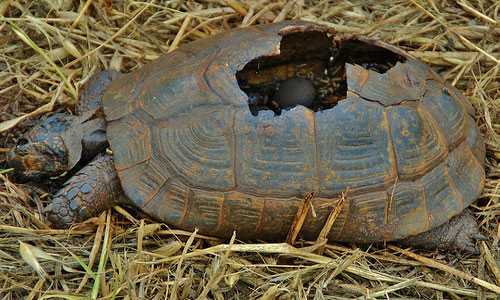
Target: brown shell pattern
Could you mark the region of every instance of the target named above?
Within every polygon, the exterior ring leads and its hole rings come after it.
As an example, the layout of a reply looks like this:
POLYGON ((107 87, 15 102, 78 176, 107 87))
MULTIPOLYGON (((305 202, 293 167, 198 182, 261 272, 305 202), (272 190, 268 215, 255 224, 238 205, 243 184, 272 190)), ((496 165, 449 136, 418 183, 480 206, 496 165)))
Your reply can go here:
MULTIPOLYGON (((460 212, 479 196, 484 182, 484 142, 472 117, 474 110, 460 92, 448 85, 426 65, 404 54, 408 59, 382 74, 354 65, 346 65, 348 96, 333 108, 317 112, 299 106, 278 116, 264 110, 255 117, 249 111, 246 96, 235 81, 235 73, 252 59, 277 53, 282 35, 289 31, 327 30, 305 22, 286 22, 277 24, 234 30, 186 45, 113 83, 104 98, 104 109, 108 123, 108 135, 121 184, 127 196, 146 212, 169 224, 186 229, 199 228, 201 233, 227 237, 236 229, 238 238, 284 239, 304 196, 310 192, 316 193, 313 202, 315 217, 311 212, 301 231, 306 238, 315 238, 330 212, 337 205, 341 192, 348 190, 347 197, 329 235, 332 240, 365 242, 396 239, 426 231, 443 223, 460 212)), ((379 43, 383 47, 396 51, 394 47, 379 43)))

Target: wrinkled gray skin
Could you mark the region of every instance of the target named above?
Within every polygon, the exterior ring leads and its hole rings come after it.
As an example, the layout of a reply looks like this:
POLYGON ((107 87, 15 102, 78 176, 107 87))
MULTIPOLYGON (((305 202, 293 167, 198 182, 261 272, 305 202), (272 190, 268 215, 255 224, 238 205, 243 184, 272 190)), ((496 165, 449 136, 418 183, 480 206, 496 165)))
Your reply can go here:
POLYGON ((106 71, 95 74, 83 90, 80 99, 82 99, 76 109, 78 116, 71 115, 66 113, 56 113, 43 119, 19 139, 15 148, 7 153, 7 164, 16 170, 15 178, 22 181, 33 180, 45 180, 49 177, 58 176, 70 170, 80 161, 86 162, 94 158, 96 154, 105 150, 108 145, 106 134, 106 126, 101 107, 101 97, 107 87, 119 73, 112 71, 106 71))
MULTIPOLYGON (((76 158, 81 161, 92 160, 88 164, 74 174, 53 197, 52 202, 46 208, 47 219, 55 226, 63 228, 97 215, 114 204, 124 199, 111 155, 103 153, 107 145, 104 120, 101 107, 101 98, 106 88, 115 77, 119 76, 114 72, 105 71, 95 75, 85 88, 81 96, 78 110, 79 116, 74 116, 59 114, 44 119, 21 139, 21 143, 8 154, 7 164, 14 168, 17 176, 24 179, 44 179, 48 176, 58 176, 74 167, 76 158)), ((398 241, 402 245, 420 248, 431 249, 457 250, 466 253, 478 253, 475 241, 486 239, 480 233, 470 211, 466 210, 462 214, 453 218, 447 223, 427 232, 398 241)), ((295 95, 292 102, 281 97, 282 107, 307 104, 314 98, 314 94, 308 86, 310 82, 292 82, 280 86, 281 90, 290 84, 291 91, 283 91, 283 96, 288 93, 295 95)))
POLYGON ((409 237, 398 242, 401 244, 410 248, 417 244, 419 248, 430 250, 439 248, 442 249, 453 249, 468 253, 479 254, 479 250, 475 242, 488 239, 480 233, 476 222, 470 210, 466 209, 461 215, 453 218, 447 223, 427 232, 422 233, 418 235, 409 237))

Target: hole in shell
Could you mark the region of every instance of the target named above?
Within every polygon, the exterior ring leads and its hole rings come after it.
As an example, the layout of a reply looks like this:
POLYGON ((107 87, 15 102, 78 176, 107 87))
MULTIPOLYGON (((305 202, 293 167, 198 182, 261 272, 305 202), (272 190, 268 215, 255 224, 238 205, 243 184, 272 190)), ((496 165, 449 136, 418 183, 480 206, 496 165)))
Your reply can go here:
POLYGON ((241 71, 237 72, 236 76, 240 89, 245 92, 248 97, 248 103, 251 113, 256 116, 260 110, 272 110, 276 115, 280 115, 282 111, 290 109, 298 105, 302 105, 316 112, 332 108, 347 96, 346 63, 354 64, 383 74, 399 62, 404 62, 405 58, 385 48, 354 39, 335 41, 331 34, 319 31, 306 31, 289 33, 282 37, 280 44, 280 53, 276 55, 259 57, 247 63, 241 71))

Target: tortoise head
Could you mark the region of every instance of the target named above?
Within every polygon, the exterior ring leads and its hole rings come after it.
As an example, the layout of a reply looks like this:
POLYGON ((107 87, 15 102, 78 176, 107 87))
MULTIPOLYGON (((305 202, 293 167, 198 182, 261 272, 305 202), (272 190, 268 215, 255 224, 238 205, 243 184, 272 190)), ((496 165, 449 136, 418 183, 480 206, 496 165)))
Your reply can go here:
POLYGON ((16 147, 7 154, 7 160, 8 166, 15 169, 16 175, 20 180, 37 180, 59 175, 66 171, 66 161, 58 154, 57 145, 53 145, 48 142, 34 142, 22 137, 19 141, 16 147))
POLYGON ((16 180, 40 180, 59 175, 68 170, 67 152, 62 135, 69 125, 66 116, 62 114, 55 114, 44 120, 27 132, 23 137, 19 139, 17 144, 11 151, 7 153, 7 163, 9 167, 14 168, 16 180))

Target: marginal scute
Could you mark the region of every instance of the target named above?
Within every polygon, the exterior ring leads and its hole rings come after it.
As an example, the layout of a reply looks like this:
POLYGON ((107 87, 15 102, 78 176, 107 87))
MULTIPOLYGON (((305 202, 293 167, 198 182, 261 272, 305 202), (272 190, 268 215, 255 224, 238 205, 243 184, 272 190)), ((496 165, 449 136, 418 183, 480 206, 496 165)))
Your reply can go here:
POLYGON ((120 177, 123 190, 138 207, 142 207, 152 200, 159 192, 162 187, 167 181, 169 179, 162 170, 158 169, 158 166, 150 161, 147 161, 123 170, 118 170, 118 174, 120 177))
POLYGON ((398 172, 401 179, 414 179, 420 177, 433 168, 447 155, 447 149, 440 137, 440 129, 436 127, 431 119, 415 107, 404 105, 388 107, 388 118, 390 125, 392 138, 397 162, 398 172))
POLYGON ((112 147, 115 166, 118 171, 131 167, 139 163, 147 161, 151 158, 151 147, 150 130, 149 125, 129 114, 121 119, 120 122, 108 122, 107 133, 108 139, 112 147))
MULTIPOLYGON (((188 206, 192 199, 192 190, 182 183, 175 179, 172 179, 165 183, 148 203, 145 203, 142 209, 150 215, 159 220, 163 220, 172 225, 181 226, 186 216, 188 206)), ((189 230, 193 228, 185 228, 189 230)))
POLYGON ((271 240, 284 240, 292 225, 293 220, 303 200, 296 198, 282 198, 266 197, 263 199, 264 205, 258 231, 261 236, 269 236, 271 240))
MULTIPOLYGON (((345 227, 350 217, 350 206, 351 202, 349 197, 345 198, 343 202, 341 202, 341 194, 339 197, 329 198, 314 197, 312 200, 312 207, 309 211, 306 217, 307 222, 302 227, 301 233, 306 239, 313 240, 318 239, 318 232, 320 232, 324 226, 329 216, 337 208, 339 212, 335 219, 334 223, 328 235, 328 239, 332 241, 339 241, 343 239, 345 235, 351 228, 347 228, 345 227)), ((297 199, 293 204, 302 206, 304 199, 297 199)))
POLYGON ((384 191, 363 193, 358 195, 347 196, 350 203, 350 217, 345 225, 342 237, 338 240, 344 241, 359 242, 381 241, 386 239, 386 236, 390 236, 390 233, 394 231, 395 228, 387 229, 388 226, 383 226, 384 222, 387 197, 388 196, 385 190, 384 191))
POLYGON ((444 83, 447 93, 448 93, 461 104, 463 108, 470 116, 474 117, 475 115, 475 109, 462 92, 458 91, 455 87, 450 84, 446 82, 444 83))
POLYGON ((459 212, 463 210, 464 206, 463 196, 455 192, 453 184, 450 180, 447 167, 447 163, 446 160, 424 175, 420 180, 421 184, 423 188, 426 201, 427 210, 429 214, 430 223, 432 228, 436 227, 444 223, 459 212))
POLYGON ((474 154, 477 160, 480 164, 484 163, 486 151, 484 138, 479 129, 476 125, 474 120, 471 116, 467 115, 465 119, 466 137, 466 142, 474 154))
POLYGON ((420 182, 402 181, 387 189, 388 199, 388 203, 390 203, 390 207, 385 210, 390 214, 385 220, 390 224, 394 224, 395 232, 392 239, 402 238, 410 235, 414 235, 430 229, 429 218, 424 192, 424 188, 420 182))
POLYGON ((231 236, 233 231, 237 231, 238 237, 243 239, 250 238, 259 232, 260 223, 262 222, 262 218, 265 202, 262 198, 242 193, 232 192, 234 193, 227 193, 225 198, 223 207, 224 221, 219 229, 219 233, 223 233, 224 236, 231 236))
POLYGON ((466 114, 460 104, 443 88, 442 84, 433 80, 428 80, 428 88, 422 100, 424 109, 432 115, 433 119, 437 122, 447 141, 448 148, 453 149, 464 139, 465 135, 465 130, 464 130, 466 114))
MULTIPOLYGON (((107 90, 104 94, 102 99, 105 116, 107 121, 117 120, 125 116, 131 112, 129 108, 129 98, 125 94, 127 93, 123 91, 123 82, 132 81, 133 74, 123 74, 120 79, 120 84, 116 81, 111 83, 107 90)), ((136 85, 140 86, 140 82, 135 82, 136 85)))
POLYGON ((189 201, 187 211, 181 225, 184 228, 194 229, 195 228, 201 228, 203 233, 211 233, 216 232, 222 219, 222 207, 224 203, 224 198, 225 196, 223 192, 217 192, 195 189, 191 189, 192 195, 189 201))
POLYGON ((334 222, 335 226, 330 233, 329 239, 348 242, 368 242, 387 241, 397 239, 422 232, 430 229, 428 221, 429 217, 427 210, 423 188, 419 182, 405 181, 395 183, 391 186, 388 186, 385 190, 369 192, 357 195, 350 195, 348 192, 344 199, 345 203, 339 215, 339 219, 334 222))
POLYGON ((474 156, 467 143, 463 143, 454 150, 450 152, 447 163, 448 167, 448 173, 455 186, 457 191, 460 193, 463 200, 463 207, 467 207, 475 200, 479 197, 483 188, 485 179, 485 171, 481 164, 474 156))
POLYGON ((397 175, 393 172, 394 164, 391 160, 391 148, 388 127, 384 119, 384 109, 380 105, 363 100, 357 97, 351 97, 339 103, 334 109, 318 112, 316 121, 321 185, 321 197, 336 196, 348 188, 352 191, 379 189, 386 184, 395 180, 397 175))
POLYGON ((237 151, 235 168, 237 173, 238 187, 240 191, 252 194, 267 195, 274 195, 282 197, 300 196, 306 191, 314 191, 318 184, 315 154, 314 116, 307 108, 297 107, 278 116, 269 111, 262 111, 257 117, 252 115, 249 111, 239 111, 236 116, 235 133, 237 140, 237 151))

